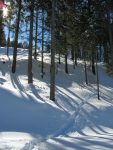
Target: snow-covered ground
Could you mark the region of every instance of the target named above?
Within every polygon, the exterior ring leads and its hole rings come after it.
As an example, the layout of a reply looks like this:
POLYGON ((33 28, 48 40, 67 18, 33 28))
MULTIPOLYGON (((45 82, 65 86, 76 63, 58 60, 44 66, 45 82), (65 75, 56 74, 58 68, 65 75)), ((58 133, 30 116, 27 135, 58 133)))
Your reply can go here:
MULTIPOLYGON (((113 148, 113 82, 113 78, 107 75, 103 63, 99 63, 100 94, 100 100, 97 99, 96 77, 88 70, 88 77, 89 85, 85 85, 84 69, 83 62, 79 60, 78 65, 74 71, 72 61, 68 59, 69 69, 69 74, 65 74, 64 69, 63 57, 60 65, 56 64, 57 68, 56 75, 56 101, 55 103, 49 100, 49 94, 50 66, 50 58, 49 54, 45 54, 44 59, 44 70, 45 74, 43 80, 40 75, 41 65, 41 59, 39 55, 37 60, 33 60, 33 84, 28 85, 27 80, 27 50, 18 49, 17 69, 15 74, 11 74, 12 56, 12 50, 10 47, 10 54, 8 58, 6 55, 6 49, 1 47, 0 52, 0 150, 112 150, 113 148)), ((58 61, 56 57, 56 62, 58 61)))

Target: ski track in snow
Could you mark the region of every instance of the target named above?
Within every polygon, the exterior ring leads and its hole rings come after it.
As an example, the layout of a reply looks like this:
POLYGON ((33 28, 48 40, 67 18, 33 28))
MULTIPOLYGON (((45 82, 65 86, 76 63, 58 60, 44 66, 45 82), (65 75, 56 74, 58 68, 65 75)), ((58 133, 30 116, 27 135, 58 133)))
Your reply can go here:
MULTIPOLYGON (((93 98, 97 99, 96 85, 89 84, 88 86, 82 83, 84 78, 83 72, 82 75, 80 71, 81 70, 77 70, 82 68, 82 63, 79 64, 79 67, 76 68, 76 77, 73 76, 74 72, 73 70, 69 75, 65 75, 61 67, 58 68, 57 77, 57 92, 56 92, 58 100, 55 105, 49 101, 48 96, 49 90, 49 83, 48 79, 49 75, 47 71, 50 69, 46 68, 45 69, 46 74, 43 80, 39 77, 39 72, 35 75, 34 73, 34 85, 29 85, 29 87, 26 83, 27 79, 25 75, 21 70, 21 76, 19 76, 19 72, 17 68, 17 70, 17 74, 16 74, 12 76, 9 70, 10 67, 11 69, 11 61, 12 57, 11 55, 8 59, 4 54, 4 50, 0 59, 2 61, 6 60, 6 64, 2 64, 5 66, 1 66, 0 79, 0 87, 9 88, 15 88, 18 93, 19 93, 25 97, 29 97, 32 99, 29 99, 35 102, 39 98, 40 102, 49 104, 52 106, 57 107, 64 112, 69 114, 69 118, 64 122, 62 126, 54 132, 42 139, 33 138, 32 140, 26 140, 25 145, 20 149, 23 150, 44 150, 40 147, 44 144, 48 142, 46 141, 51 141, 56 138, 62 137, 65 139, 66 137, 69 133, 68 132, 72 127, 76 125, 76 119, 78 119, 81 111, 82 111, 83 107, 89 103, 93 98), (81 97, 79 97, 79 93, 74 93, 74 89, 75 90, 77 91, 77 87, 80 91, 80 87, 82 90, 82 88, 86 90, 81 97), (73 102, 68 103, 70 99, 71 99, 77 102, 76 106, 73 102), (62 83, 59 77, 62 75, 65 81, 63 82, 62 83), (71 77, 73 79, 71 80, 76 80, 75 83, 77 84, 70 83, 70 82, 71 77), (25 81, 25 86, 20 83, 24 83, 25 81), (68 86, 67 90, 64 86, 68 86), (36 81, 38 75, 38 77, 38 82, 36 81), (36 94, 38 90, 39 94, 36 94), (59 73, 60 71, 61 75, 59 73), (88 94, 88 96, 85 95, 88 94)), ((113 79, 112 79, 106 75, 106 73, 101 70, 100 71, 100 76, 103 76, 100 80, 100 96, 102 100, 113 105, 113 100, 112 95, 113 89, 108 88, 111 87, 113 79), (107 82, 110 81, 109 83, 107 82)), ((23 64, 22 66, 20 61, 22 61, 26 63, 26 58, 24 61, 24 59, 27 55, 26 56, 26 51, 20 49, 18 53, 19 53, 18 60, 20 64, 16 65, 18 69, 20 67, 25 70, 25 68, 23 64)), ((4 149, 0 149, 1 150, 18 150, 13 148, 13 144, 10 146, 4 146, 4 149)), ((91 83, 95 83, 95 77, 93 78, 92 74, 89 73, 89 79, 88 79, 91 83)), ((34 68, 37 67, 36 61, 34 61, 34 68)), ((45 59, 48 64, 48 57, 44 56, 46 57, 45 59)), ((23 139, 21 140, 17 140, 17 142, 20 142, 24 141, 23 139)), ((89 119, 86 115, 84 119, 89 119)), ((16 139, 13 141, 12 139, 12 142, 16 143, 16 139)), ((74 131, 75 133, 77 132, 76 127, 74 131)), ((87 135, 87 138, 90 138, 90 135, 87 135)), ((98 135, 98 138, 101 138, 101 136, 98 135)), ((5 142, 1 144, 5 145, 5 142)), ((60 66, 63 67, 63 64, 60 66)), ((108 137, 110 136, 108 133, 108 137)), ((113 136, 113 134, 110 135, 113 136)))
MULTIPOLYGON (((87 103, 90 99, 96 95, 97 94, 92 94, 92 95, 87 97, 86 99, 88 100, 85 101, 80 103, 77 109, 70 117, 69 119, 68 117, 68 121, 59 129, 54 133, 45 139, 44 139, 38 143, 38 148, 40 148, 40 144, 41 144, 47 141, 48 140, 52 139, 56 137, 64 135, 67 130, 71 127, 76 119, 76 118, 79 114, 80 111, 85 104, 87 104, 87 103)), ((37 150, 38 150, 36 146, 37 146, 37 141, 36 140, 32 141, 26 144, 24 148, 24 149, 21 150, 28 150, 26 149, 31 150, 32 150, 36 147, 37 150)))

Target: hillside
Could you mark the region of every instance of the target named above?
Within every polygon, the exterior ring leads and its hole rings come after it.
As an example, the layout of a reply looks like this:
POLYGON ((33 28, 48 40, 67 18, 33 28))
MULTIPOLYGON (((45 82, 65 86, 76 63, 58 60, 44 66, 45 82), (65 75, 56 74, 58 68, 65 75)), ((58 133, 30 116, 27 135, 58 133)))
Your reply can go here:
POLYGON ((27 50, 22 49, 18 49, 17 69, 15 74, 11 74, 12 56, 12 48, 10 48, 10 53, 8 58, 5 54, 6 52, 6 48, 1 48, 0 51, 0 150, 92 150, 96 149, 101 150, 113 150, 113 144, 112 142, 113 138, 113 78, 107 75, 105 68, 103 63, 99 63, 100 96, 100 100, 97 99, 96 77, 88 70, 88 77, 89 85, 85 85, 84 68, 82 60, 78 60, 78 65, 74 70, 72 60, 68 59, 69 69, 69 74, 65 74, 64 69, 64 60, 63 56, 61 64, 57 64, 57 56, 56 59, 56 65, 57 69, 56 74, 56 101, 55 103, 49 100, 49 80, 50 68, 50 54, 44 54, 44 70, 45 74, 43 80, 40 75, 41 59, 39 55, 37 60, 33 60, 33 84, 28 85, 27 80, 27 50))

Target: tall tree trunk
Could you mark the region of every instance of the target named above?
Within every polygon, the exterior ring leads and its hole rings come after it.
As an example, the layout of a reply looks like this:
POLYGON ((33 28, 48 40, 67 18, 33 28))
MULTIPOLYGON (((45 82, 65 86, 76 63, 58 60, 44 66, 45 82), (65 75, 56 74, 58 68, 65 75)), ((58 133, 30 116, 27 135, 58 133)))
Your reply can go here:
POLYGON ((4 4, 4 0, 1 0, 0 3, 0 46, 5 46, 5 36, 3 28, 3 10, 4 4))
POLYGON ((72 45, 71 52, 71 58, 74 62, 74 50, 72 45))
POLYGON ((99 53, 97 57, 97 61, 98 59, 101 63, 102 60, 101 57, 102 59, 102 47, 100 42, 99 45, 99 53))
POLYGON ((74 55, 74 63, 76 67, 77 65, 77 53, 75 49, 74 53, 75 57, 74 55))
POLYGON ((68 73, 68 67, 67 56, 68 56, 66 51, 65 56, 65 73, 69 74, 68 73))
POLYGON ((12 73, 15 73, 16 69, 17 53, 18 39, 19 31, 20 17, 21 8, 22 6, 21 7, 22 0, 19 0, 18 6, 19 4, 18 11, 18 12, 16 24, 15 38, 14 46, 13 55, 12 71, 12 73))
POLYGON ((10 39, 10 26, 9 28, 7 41, 7 57, 9 55, 9 51, 10 39))
MULTIPOLYGON (((66 27, 67 23, 67 19, 66 16, 67 18, 66 13, 66 8, 63 9, 65 9, 64 12, 64 42, 65 56, 65 73, 69 74, 68 73, 68 64, 67 60, 68 56, 67 49, 67 31, 66 27)), ((66 7, 65 5, 64 7, 66 7)))
POLYGON ((105 63, 109 63, 109 53, 107 45, 107 43, 103 43, 104 51, 104 61, 105 63))
POLYGON ((3 22, 2 24, 3 18, 3 13, 1 9, 0 12, 0 47, 2 44, 2 33, 1 35, 3 28, 3 22))
POLYGON ((44 73, 44 60, 43 62, 44 56, 44 8, 42 6, 42 54, 41 52, 42 55, 41 60, 42 58, 41 63, 41 76, 43 79, 44 73))
POLYGON ((77 67, 77 52, 76 48, 78 47, 73 46, 74 52, 74 70, 76 65, 77 67))
POLYGON ((91 57, 92 65, 92 72, 95 76, 96 73, 95 72, 95 54, 93 48, 92 50, 92 57, 91 55, 92 59, 91 57))
POLYGON ((36 12, 36 25, 34 26, 36 26, 35 39, 35 48, 34 59, 37 59, 37 44, 38 36, 37 38, 38 34, 38 7, 37 5, 36 12))
POLYGON ((73 67, 75 70, 75 53, 73 44, 72 43, 71 50, 71 58, 73 62, 73 67))
POLYGON ((86 52, 84 50, 84 65, 85 75, 85 79, 87 85, 88 83, 87 71, 86 58, 86 52))
POLYGON ((65 38, 64 42, 65 54, 65 73, 69 74, 68 73, 68 63, 67 59, 68 59, 67 47, 67 43, 66 34, 66 30, 65 32, 65 38))
POLYGON ((32 75, 33 77, 32 70, 32 49, 33 35, 33 22, 34 18, 33 20, 34 16, 34 1, 31 2, 30 11, 30 27, 29 40, 29 46, 28 59, 28 83, 32 83, 33 82, 33 78, 32 75))
POLYGON ((51 30, 51 65, 50 80, 50 100, 55 101, 55 6, 56 0, 52 0, 52 15, 51 30))
POLYGON ((99 85, 99 80, 98 67, 98 63, 97 65, 98 58, 97 60, 98 56, 98 53, 96 48, 96 72, 97 84, 97 94, 98 100, 100 100, 100 96, 99 85))
POLYGON ((107 13, 108 21, 108 25, 109 39, 110 47, 111 55, 111 59, 112 65, 111 63, 112 67, 113 70, 113 37, 112 26, 111 21, 110 12, 107 13))
POLYGON ((60 49, 59 47, 58 54, 58 63, 61 64, 61 58, 60 49))

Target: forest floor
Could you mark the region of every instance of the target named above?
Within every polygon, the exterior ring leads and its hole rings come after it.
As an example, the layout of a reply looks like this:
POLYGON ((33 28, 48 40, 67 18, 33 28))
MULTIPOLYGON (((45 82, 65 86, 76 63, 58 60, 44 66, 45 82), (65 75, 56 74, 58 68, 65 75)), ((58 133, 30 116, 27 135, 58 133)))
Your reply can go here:
POLYGON ((56 102, 49 101, 50 87, 50 54, 44 54, 44 78, 42 79, 40 75, 41 65, 41 58, 39 55, 36 61, 33 58, 33 84, 28 85, 27 80, 27 60, 28 50, 18 49, 17 66, 16 73, 14 74, 11 73, 12 58, 12 48, 10 48, 9 57, 6 56, 6 48, 0 48, 0 150, 112 150, 113 148, 113 82, 113 78, 107 74, 103 63, 98 63, 99 69, 100 95, 100 100, 97 99, 97 94, 96 77, 91 72, 88 67, 88 85, 85 84, 84 66, 82 61, 78 59, 78 64, 73 70, 73 64, 72 60, 68 59, 69 74, 66 74, 64 70, 64 57, 61 58, 61 64, 57 64, 58 61, 56 56, 56 102))

